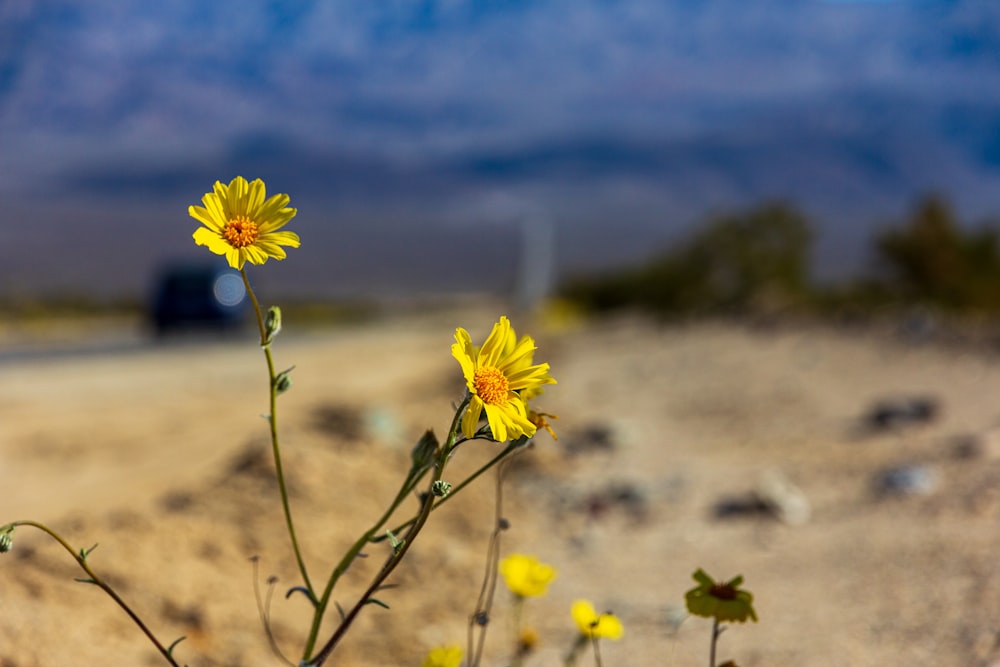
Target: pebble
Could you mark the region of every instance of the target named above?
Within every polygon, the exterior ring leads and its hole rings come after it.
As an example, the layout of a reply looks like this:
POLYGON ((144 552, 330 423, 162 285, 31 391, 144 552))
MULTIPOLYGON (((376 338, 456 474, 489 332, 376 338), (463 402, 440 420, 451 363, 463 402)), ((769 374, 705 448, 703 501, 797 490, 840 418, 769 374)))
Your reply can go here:
POLYGON ((925 496, 931 494, 938 488, 939 478, 937 471, 930 466, 917 464, 906 464, 885 469, 879 472, 876 479, 876 490, 879 495, 886 496, 925 496))
POLYGON ((755 490, 755 495, 766 508, 779 520, 789 525, 801 525, 807 523, 811 515, 811 506, 805 494, 779 471, 770 469, 762 474, 755 490))

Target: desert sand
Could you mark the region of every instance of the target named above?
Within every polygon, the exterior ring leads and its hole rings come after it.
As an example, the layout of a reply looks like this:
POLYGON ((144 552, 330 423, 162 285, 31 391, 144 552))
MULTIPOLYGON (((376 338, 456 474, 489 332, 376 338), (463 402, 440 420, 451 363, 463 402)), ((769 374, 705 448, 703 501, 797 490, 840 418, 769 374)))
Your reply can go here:
MULTIPOLYGON (((1000 418, 1000 357, 989 349, 846 327, 706 323, 664 325, 629 317, 557 327, 513 316, 518 333, 531 333, 557 381, 538 406, 556 415, 557 443, 543 432, 510 469, 504 488, 502 554, 528 552, 560 571, 547 596, 527 601, 523 618, 542 638, 528 665, 558 665, 576 635, 569 604, 581 596, 617 614, 626 626, 623 640, 601 645, 605 666, 705 665, 711 622, 684 615, 683 597, 698 566, 720 579, 743 574, 760 622, 732 625, 721 635, 718 658, 749 666, 1000 665, 1000 439, 992 431, 1000 418), (866 429, 864 419, 879 401, 916 398, 935 408, 926 417, 866 429), (786 514, 761 504, 763 485, 775 478, 793 490, 786 514), (909 464, 916 485, 897 489, 879 483, 885 470, 909 464)), ((307 625, 306 599, 283 592, 299 583, 281 512, 268 443, 266 374, 262 352, 250 336, 217 340, 184 340, 82 354, 5 356, 0 366, 0 523, 27 518, 45 522, 79 548, 100 544, 89 559, 166 643, 185 635, 175 654, 189 666, 283 665, 270 651, 254 602, 252 556, 258 556, 259 581, 279 577, 270 612, 277 642, 295 661, 307 625)), ((411 446, 426 428, 444 435, 464 385, 449 350, 455 326, 464 326, 480 342, 503 309, 491 306, 385 317, 363 325, 307 329, 290 320, 273 348, 279 368, 295 365, 293 389, 280 398, 278 420, 297 530, 312 577, 320 580, 388 502, 405 470, 411 446)), ((369 606, 328 665, 418 665, 432 645, 465 642, 493 526, 494 478, 488 475, 436 512, 381 597, 392 610, 369 606)), ((20 527, 11 553, 0 555, 0 666, 165 665, 120 609, 94 587, 72 581, 82 575, 65 552, 38 531, 20 527)), ((485 665, 505 665, 511 649, 510 598, 501 587, 490 626, 485 665)), ((349 606, 386 553, 375 544, 347 575, 335 598, 349 606)), ((458 452, 447 477, 456 480, 485 461, 498 445, 474 441, 458 452)))

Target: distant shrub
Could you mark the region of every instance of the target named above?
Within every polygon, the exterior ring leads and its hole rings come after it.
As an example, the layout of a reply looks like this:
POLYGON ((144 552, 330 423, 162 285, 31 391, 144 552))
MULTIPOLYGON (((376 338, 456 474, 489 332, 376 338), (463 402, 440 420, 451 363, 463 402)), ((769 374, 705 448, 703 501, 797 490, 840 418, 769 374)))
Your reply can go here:
POLYGON ((593 311, 601 312, 621 308, 634 307, 666 315, 726 312, 742 313, 763 309, 781 308, 800 301, 807 295, 809 287, 809 259, 812 236, 811 227, 804 215, 788 204, 775 202, 710 220, 705 228, 675 248, 660 253, 643 265, 599 276, 573 278, 563 286, 562 295, 593 311))
POLYGON ((878 280, 882 285, 884 293, 894 300, 910 304, 928 305, 951 311, 1000 312, 1000 240, 995 229, 963 230, 957 223, 953 212, 947 201, 939 196, 928 196, 922 200, 902 226, 886 230, 874 240, 882 271, 878 280))

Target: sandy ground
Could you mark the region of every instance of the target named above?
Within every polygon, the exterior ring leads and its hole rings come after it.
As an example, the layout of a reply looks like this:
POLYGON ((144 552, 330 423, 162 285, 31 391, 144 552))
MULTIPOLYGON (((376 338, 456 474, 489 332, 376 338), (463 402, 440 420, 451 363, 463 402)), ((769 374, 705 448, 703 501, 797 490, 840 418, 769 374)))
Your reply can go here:
MULTIPOLYGON (((557 415, 558 443, 542 434, 509 472, 503 510, 512 527, 503 535, 502 552, 525 551, 559 567, 548 596, 528 601, 523 621, 539 630, 541 643, 527 665, 557 665, 575 634, 567 609, 578 596, 619 614, 627 630, 623 641, 602 645, 605 665, 705 665, 711 626, 705 619, 683 617, 683 594, 698 566, 720 578, 743 574, 761 622, 729 627, 720 640, 719 658, 747 666, 1000 665, 1000 441, 989 433, 1000 416, 1000 357, 985 351, 848 330, 706 324, 664 327, 628 318, 555 330, 515 319, 519 331, 531 330, 559 382, 539 406, 557 415), (879 400, 927 396, 939 408, 933 420, 870 432, 859 429, 860 420, 879 400), (808 500, 809 517, 788 523, 757 506, 762 480, 777 476, 808 500), (881 471, 913 464, 923 485, 909 493, 879 493, 881 471)), ((184 634, 176 655, 187 665, 281 665, 269 649, 254 603, 252 556, 259 555, 260 579, 279 577, 271 612, 278 643, 296 659, 308 619, 305 598, 283 592, 299 582, 283 522, 268 446, 265 360, 252 339, 136 346, 119 353, 4 358, 0 369, 0 522, 28 518, 46 522, 78 548, 100 543, 90 559, 167 643, 184 634)), ((412 442, 427 427, 444 434, 463 383, 448 350, 455 326, 466 326, 481 341, 497 310, 427 313, 346 328, 297 332, 292 321, 274 347, 278 367, 295 365, 293 390, 280 398, 279 421, 295 519, 312 577, 322 582, 342 552, 383 509, 403 474, 412 442)), ((493 522, 494 479, 485 477, 435 514, 382 597, 393 609, 367 608, 330 665, 418 665, 430 645, 465 642, 493 522)), ((64 551, 37 531, 20 528, 12 552, 0 557, 0 666, 165 664, 113 603, 95 588, 72 581, 82 574, 64 551)), ((512 631, 508 594, 500 589, 487 644, 487 665, 506 665, 512 631)), ((349 572, 335 598, 349 606, 383 555, 377 546, 349 572)), ((473 442, 457 454, 449 477, 456 480, 485 461, 496 446, 473 442)))

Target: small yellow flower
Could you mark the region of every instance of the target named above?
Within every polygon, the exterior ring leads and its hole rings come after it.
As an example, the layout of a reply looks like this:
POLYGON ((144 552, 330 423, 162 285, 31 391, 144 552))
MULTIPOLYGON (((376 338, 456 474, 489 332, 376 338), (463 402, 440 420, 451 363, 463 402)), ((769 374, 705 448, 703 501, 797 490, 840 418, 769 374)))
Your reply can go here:
POLYGON ((461 365, 471 397, 461 424, 463 433, 468 439, 475 435, 481 414, 484 408, 493 438, 499 442, 535 434, 537 428, 528 418, 526 406, 520 392, 556 382, 549 374, 549 364, 533 365, 534 340, 526 335, 519 340, 506 317, 501 317, 480 349, 472 345, 470 334, 463 328, 456 329, 455 342, 452 346, 452 354, 461 365))
POLYGON ((757 623, 757 617, 752 605, 753 595, 748 591, 738 589, 744 577, 738 576, 725 583, 717 583, 700 568, 692 576, 699 585, 685 593, 685 598, 688 611, 695 615, 714 619, 719 622, 733 621, 744 622, 749 619, 757 623))
POLYGON ((458 645, 452 645, 448 646, 441 646, 433 648, 427 655, 422 663, 422 667, 459 667, 464 656, 462 648, 458 645))
POLYGON ((514 594, 520 597, 538 597, 546 594, 548 585, 557 577, 557 571, 553 566, 541 562, 533 556, 515 553, 502 560, 499 565, 499 571, 504 578, 507 586, 514 594))
POLYGON ((289 196, 285 194, 275 195, 265 200, 266 190, 262 179, 257 179, 249 183, 241 176, 236 176, 228 186, 219 181, 215 183, 213 192, 205 194, 202 199, 204 206, 189 206, 189 215, 204 224, 192 233, 196 244, 207 246, 212 253, 225 255, 231 268, 242 269, 246 261, 256 264, 264 264, 268 258, 283 259, 287 256, 282 246, 299 247, 300 239, 294 232, 277 231, 298 213, 296 209, 287 207, 289 196))
POLYGON ((571 608, 571 614, 582 635, 589 638, 606 638, 612 640, 619 640, 624 634, 623 626, 620 620, 610 611, 598 615, 592 603, 582 599, 574 602, 571 608))

